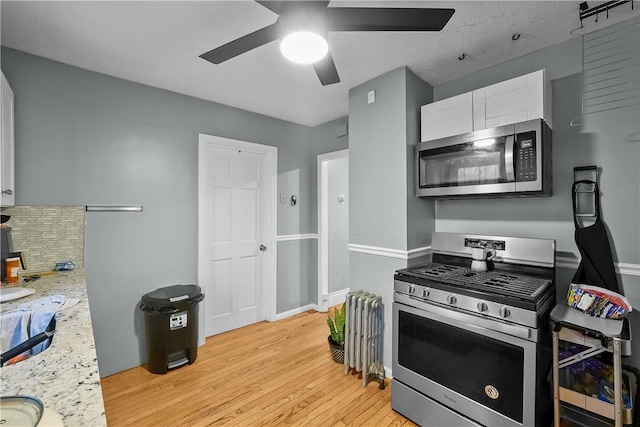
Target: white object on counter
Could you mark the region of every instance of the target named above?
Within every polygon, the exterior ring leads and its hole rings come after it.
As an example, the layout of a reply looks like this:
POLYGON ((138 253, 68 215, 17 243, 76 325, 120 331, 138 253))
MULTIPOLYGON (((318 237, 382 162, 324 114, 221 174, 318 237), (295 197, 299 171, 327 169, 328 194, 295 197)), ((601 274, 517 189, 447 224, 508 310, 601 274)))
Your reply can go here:
POLYGON ((45 427, 64 427, 64 423, 60 414, 50 408, 45 407, 42 417, 39 423, 38 422, 38 427, 42 426, 45 427))
POLYGON ((5 302, 11 301, 25 297, 35 293, 35 289, 31 288, 15 287, 0 287, 0 303, 5 302))

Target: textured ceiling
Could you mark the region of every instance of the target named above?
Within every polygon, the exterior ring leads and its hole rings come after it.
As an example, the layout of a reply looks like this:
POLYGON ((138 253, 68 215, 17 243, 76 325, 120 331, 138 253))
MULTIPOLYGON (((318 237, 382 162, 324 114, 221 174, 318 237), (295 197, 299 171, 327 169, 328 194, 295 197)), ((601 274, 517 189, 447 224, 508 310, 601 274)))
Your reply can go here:
POLYGON ((1 1, 1 44, 12 48, 82 68, 309 126, 314 126, 348 114, 348 90, 395 68, 406 66, 428 83, 436 85, 566 40, 582 33, 603 28, 638 15, 640 8, 636 1, 635 10, 628 4, 610 10, 609 17, 589 18, 581 30, 578 15, 580 1, 332 1, 329 7, 449 7, 457 10, 442 32, 358 32, 330 33, 328 42, 341 79, 339 84, 322 87, 311 65, 304 66, 291 63, 280 56, 278 42, 270 43, 219 65, 214 65, 198 57, 204 52, 274 22, 277 16, 254 1, 119 1, 41 1, 1 1), (519 41, 511 40, 514 33, 520 33, 519 41), (465 60, 457 59, 464 52, 465 60))

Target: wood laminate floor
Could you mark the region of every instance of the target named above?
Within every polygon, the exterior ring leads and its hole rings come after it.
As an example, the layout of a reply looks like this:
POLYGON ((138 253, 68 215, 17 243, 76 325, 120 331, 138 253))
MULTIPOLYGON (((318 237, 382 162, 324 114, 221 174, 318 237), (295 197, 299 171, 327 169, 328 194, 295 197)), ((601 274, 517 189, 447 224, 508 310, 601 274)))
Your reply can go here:
POLYGON ((194 364, 182 367, 163 375, 149 373, 144 366, 135 368, 103 378, 102 385, 108 426, 189 426, 212 425, 237 426, 266 425, 355 426, 416 426, 411 422, 390 408, 391 385, 387 378, 385 390, 379 390, 377 382, 371 381, 365 388, 355 374, 344 375, 343 366, 334 362, 331 358, 327 342, 328 330, 326 323, 327 314, 309 311, 290 318, 271 323, 263 322, 243 328, 207 338, 205 345, 198 350, 198 357, 194 364))

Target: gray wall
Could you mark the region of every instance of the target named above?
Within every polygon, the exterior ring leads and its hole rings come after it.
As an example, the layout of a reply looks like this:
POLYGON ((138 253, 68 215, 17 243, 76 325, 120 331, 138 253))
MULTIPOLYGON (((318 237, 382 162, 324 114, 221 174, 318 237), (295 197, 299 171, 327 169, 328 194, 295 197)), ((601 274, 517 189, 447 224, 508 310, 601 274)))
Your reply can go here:
MULTIPOLYGON (((278 236, 306 235, 315 227, 315 220, 312 214, 315 207, 316 188, 309 184, 314 171, 310 158, 310 149, 307 140, 296 141, 287 139, 285 150, 279 148, 278 157, 279 164, 278 171, 278 195, 284 195, 285 202, 278 201, 278 236), (294 194, 298 200, 295 206, 290 205, 290 199, 294 194), (285 161, 287 166, 280 166, 281 159, 285 161)), ((276 309, 277 313, 283 313, 310 304, 315 297, 316 269, 317 240, 306 238, 277 242, 277 280, 276 309)))
MULTIPOLYGON (((431 87, 403 67, 389 72, 350 90, 349 99, 349 114, 350 136, 349 141, 350 209, 350 243, 387 249, 405 251, 430 242, 430 233, 434 228, 433 202, 415 198, 409 183, 409 170, 419 130, 419 121, 416 111, 417 107, 433 100, 431 87), (376 103, 367 104, 367 93, 372 90, 376 91, 376 103)), ((385 322, 383 354, 384 365, 391 368, 391 330, 393 283, 393 276, 396 269, 407 267, 409 260, 364 253, 350 252, 350 281, 352 290, 363 289, 382 296, 385 322)))
MULTIPOLYGON (((609 229, 614 261, 633 266, 631 273, 619 275, 624 291, 634 307, 640 307, 640 278, 638 274, 640 255, 640 106, 636 106, 585 115, 580 126, 571 126, 570 122, 581 115, 582 63, 582 45, 580 37, 438 86, 434 88, 435 99, 439 100, 540 69, 545 68, 552 82, 553 138, 553 196, 545 198, 474 200, 466 201, 450 200, 436 202, 436 229, 441 231, 551 238, 556 240, 558 254, 567 266, 558 268, 557 293, 559 301, 565 301, 567 288, 574 274, 579 253, 575 244, 571 192, 573 168, 577 166, 596 165, 601 168, 600 181, 602 217, 609 229)), ((636 339, 633 343, 634 355, 628 363, 640 368, 640 344, 636 339)), ((632 329, 640 330, 640 317, 636 310, 631 314, 632 329)))
POLYGON ((317 239, 302 239, 300 240, 288 240, 278 242, 277 271, 277 313, 283 313, 313 304, 317 299, 317 239))
POLYGON ((285 195, 285 204, 279 203, 278 216, 278 235, 282 237, 299 234, 305 236, 292 240, 279 240, 278 245, 278 266, 277 313, 283 313, 317 303, 318 290, 317 269, 318 245, 317 239, 305 235, 315 235, 317 231, 317 155, 344 149, 348 147, 348 136, 335 132, 346 124, 348 119, 344 117, 309 129, 307 133, 307 144, 293 144, 284 155, 279 149, 279 158, 285 155, 290 155, 292 160, 290 168, 279 167, 278 188, 279 194, 285 195), (298 202, 295 207, 290 206, 289 199, 291 195, 296 195, 298 202))
POLYGON ((421 139, 420 130, 420 107, 433 101, 433 87, 423 81, 411 72, 407 72, 406 79, 406 142, 407 146, 406 153, 406 193, 407 219, 407 249, 414 249, 429 246, 431 242, 431 235, 435 228, 435 202, 430 199, 416 197, 415 178, 415 147, 421 139))
POLYGON ((349 164, 351 199, 350 210, 350 243, 363 245, 397 249, 406 249, 407 239, 406 195, 404 189, 406 185, 406 96, 405 89, 406 69, 399 68, 354 88, 349 91, 349 117, 350 127, 349 150, 349 164), (367 104, 367 93, 372 90, 376 91, 376 103, 367 104))
MULTIPOLYGON (((310 185, 317 190, 317 156, 349 148, 349 134, 348 136, 349 121, 348 117, 343 117, 338 119, 322 124, 311 129, 311 141, 310 145, 311 153, 311 161, 313 165, 313 172, 310 185), (346 126, 347 134, 343 134, 346 126)), ((312 224, 312 232, 317 233, 317 197, 313 200, 311 212, 314 217, 312 224)))
MULTIPOLYGON (((179 283, 195 283, 197 278, 197 158, 198 132, 270 145, 278 147, 279 190, 300 195, 298 207, 278 204, 278 235, 314 232, 315 186, 309 184, 315 171, 315 158, 311 161, 310 142, 312 138, 323 139, 324 132, 315 135, 306 127, 88 71, 2 47, 2 69, 15 92, 16 162, 16 202, 20 205, 81 205, 105 204, 144 205, 141 213, 88 213, 86 233, 86 274, 101 376, 142 364, 145 360, 143 319, 136 305, 143 294, 159 287, 179 283)), ((278 296, 287 295, 286 306, 298 307, 313 301, 316 291, 311 282, 317 275, 315 267, 283 259, 278 266, 278 296)), ((315 256, 312 247, 307 252, 309 261, 315 256)), ((283 247, 282 258, 290 256, 283 247)))

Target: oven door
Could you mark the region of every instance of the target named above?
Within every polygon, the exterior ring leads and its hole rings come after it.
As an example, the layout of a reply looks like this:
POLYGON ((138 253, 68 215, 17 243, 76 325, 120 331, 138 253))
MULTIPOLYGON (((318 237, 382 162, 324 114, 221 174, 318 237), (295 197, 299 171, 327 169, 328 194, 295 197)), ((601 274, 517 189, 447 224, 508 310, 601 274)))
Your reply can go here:
MULTIPOLYGON (((468 314, 396 293, 393 306, 393 375, 394 379, 478 423, 488 426, 535 426, 535 407, 536 343, 505 332, 511 328, 524 330, 528 328, 503 323, 468 314), (488 328, 491 323, 498 325, 504 332, 488 328)), ((515 335, 525 336, 529 334, 521 332, 515 335)))

